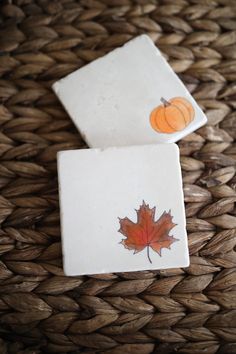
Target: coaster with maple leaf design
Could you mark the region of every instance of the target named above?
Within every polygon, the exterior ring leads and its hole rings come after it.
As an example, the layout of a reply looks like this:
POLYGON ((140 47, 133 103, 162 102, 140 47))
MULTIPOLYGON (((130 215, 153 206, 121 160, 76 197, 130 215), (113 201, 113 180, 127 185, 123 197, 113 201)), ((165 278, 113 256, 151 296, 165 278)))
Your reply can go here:
POLYGON ((119 272, 182 267, 186 267, 189 263, 181 173, 178 147, 174 144, 152 145, 124 147, 117 148, 76 150, 60 152, 58 158, 59 183, 64 270, 67 275, 95 274, 113 272, 119 272))

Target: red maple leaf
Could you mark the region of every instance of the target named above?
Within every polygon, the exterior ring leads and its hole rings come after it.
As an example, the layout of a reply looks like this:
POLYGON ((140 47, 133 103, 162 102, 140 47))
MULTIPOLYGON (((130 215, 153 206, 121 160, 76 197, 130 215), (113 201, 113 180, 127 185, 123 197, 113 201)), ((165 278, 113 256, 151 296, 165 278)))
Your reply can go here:
POLYGON ((134 250, 134 253, 137 253, 141 251, 147 246, 147 256, 151 264, 152 262, 149 253, 149 249, 150 247, 161 256, 161 252, 162 248, 166 248, 170 249, 171 244, 178 240, 173 237, 169 235, 170 230, 178 224, 173 223, 172 220, 171 212, 164 212, 159 219, 155 222, 155 215, 156 207, 150 209, 148 204, 143 203, 137 211, 137 223, 132 222, 131 220, 126 217, 123 219, 119 218, 120 226, 119 232, 123 234, 126 238, 121 241, 125 248, 130 250, 134 250))

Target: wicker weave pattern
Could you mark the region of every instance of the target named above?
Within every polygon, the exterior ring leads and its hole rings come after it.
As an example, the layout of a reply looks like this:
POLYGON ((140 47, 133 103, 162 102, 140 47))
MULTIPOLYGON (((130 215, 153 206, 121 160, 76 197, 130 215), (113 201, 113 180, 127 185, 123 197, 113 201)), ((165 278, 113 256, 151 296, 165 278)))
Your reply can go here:
POLYGON ((236 261, 234 249, 236 242, 235 176, 236 148, 234 141, 236 134, 235 96, 236 60, 236 2, 228 0, 60 0, 16 0, 1 3, 0 59, 0 128, 0 153, 1 157, 0 176, 0 218, 2 225, 0 240, 0 252, 2 256, 0 266, 0 353, 7 354, 69 353, 146 354, 154 352, 160 354, 176 353, 207 354, 236 353, 236 261), (176 269, 165 271, 110 274, 97 276, 65 278, 61 266, 61 252, 56 171, 56 152, 60 150, 81 148, 85 145, 49 87, 53 82, 141 33, 148 33, 166 56, 171 65, 184 81, 208 116, 209 124, 179 142, 181 150, 191 262, 189 269, 176 269))

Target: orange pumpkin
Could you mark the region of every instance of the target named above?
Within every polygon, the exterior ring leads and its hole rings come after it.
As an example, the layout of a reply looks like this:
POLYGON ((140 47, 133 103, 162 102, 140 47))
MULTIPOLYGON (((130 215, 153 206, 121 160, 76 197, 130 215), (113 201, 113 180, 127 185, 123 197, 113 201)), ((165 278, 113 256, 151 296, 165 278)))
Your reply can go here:
POLYGON ((163 104, 155 108, 151 113, 150 118, 150 122, 153 129, 161 133, 168 133, 168 134, 183 130, 194 118, 195 113, 192 104, 186 99, 182 97, 176 97, 167 101, 163 98, 160 99, 163 104))

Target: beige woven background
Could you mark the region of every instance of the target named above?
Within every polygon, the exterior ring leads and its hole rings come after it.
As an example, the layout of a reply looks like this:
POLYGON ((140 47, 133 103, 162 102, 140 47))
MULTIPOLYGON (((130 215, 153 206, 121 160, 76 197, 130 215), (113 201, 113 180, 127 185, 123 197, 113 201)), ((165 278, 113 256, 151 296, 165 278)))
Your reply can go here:
POLYGON ((236 1, 218 0, 85 0, 77 1, 16 0, 1 3, 0 24, 0 100, 0 153, 1 157, 0 176, 0 218, 2 225, 0 233, 0 251, 2 256, 0 266, 0 354, 72 353, 142 354, 155 353, 223 354, 236 353, 236 261, 234 249, 236 241, 235 176, 236 150, 236 117, 234 110, 236 103, 236 1), (56 164, 56 151, 86 147, 50 88, 53 82, 141 33, 148 33, 164 54, 208 116, 209 124, 179 142, 184 183, 191 264, 189 268, 164 271, 114 274, 68 278, 62 272, 56 164))

